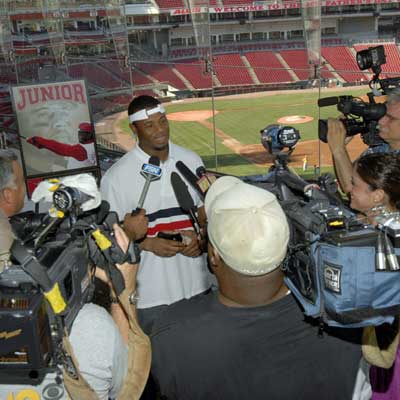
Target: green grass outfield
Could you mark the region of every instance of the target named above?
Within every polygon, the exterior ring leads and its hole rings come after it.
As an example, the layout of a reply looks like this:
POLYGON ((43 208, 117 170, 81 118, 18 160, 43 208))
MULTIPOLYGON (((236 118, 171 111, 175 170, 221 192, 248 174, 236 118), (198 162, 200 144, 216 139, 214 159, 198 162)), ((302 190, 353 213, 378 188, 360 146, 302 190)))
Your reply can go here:
MULTIPOLYGON (((218 112, 215 117, 216 128, 220 129, 226 134, 244 144, 260 144, 260 130, 269 124, 275 123, 281 117, 291 115, 305 115, 313 117, 313 121, 307 123, 292 125, 300 130, 301 140, 305 141, 318 138, 317 126, 319 117, 324 119, 330 116, 335 117, 339 114, 335 106, 327 107, 319 109, 317 105, 318 92, 303 91, 297 90, 279 94, 259 93, 257 97, 248 97, 244 95, 232 96, 228 98, 216 98, 214 102, 215 108, 218 112)), ((194 151, 201 156, 207 168, 215 169, 215 152, 218 159, 218 171, 225 173, 236 175, 262 174, 266 172, 264 168, 259 167, 242 157, 223 145, 217 136, 215 150, 213 132, 197 122, 170 121, 170 129, 172 141, 177 144, 194 151)), ((212 103, 210 99, 204 100, 199 99, 199 101, 185 101, 166 103, 167 113, 200 110, 212 110, 212 103)), ((320 97, 336 96, 345 94, 356 96, 365 95, 368 90, 366 85, 362 89, 356 88, 336 90, 323 89, 320 97)), ((126 132, 130 132, 127 121, 123 121, 120 128, 126 132)), ((308 177, 312 177, 313 171, 308 171, 308 177)), ((212 122, 212 117, 208 121, 212 122)))

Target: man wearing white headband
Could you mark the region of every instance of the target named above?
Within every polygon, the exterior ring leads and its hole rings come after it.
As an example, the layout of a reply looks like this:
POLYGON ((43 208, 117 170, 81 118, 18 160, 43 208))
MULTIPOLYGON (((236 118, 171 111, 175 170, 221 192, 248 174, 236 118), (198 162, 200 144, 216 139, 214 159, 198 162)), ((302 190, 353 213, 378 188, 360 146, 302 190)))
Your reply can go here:
POLYGON ((209 240, 208 253, 210 267, 218 280, 218 290, 189 300, 183 300, 169 307, 155 323, 152 334, 152 373, 160 388, 161 398, 180 400, 215 399, 244 400, 336 400, 365 399, 370 397, 352 397, 361 353, 359 343, 361 330, 325 328, 321 338, 318 334, 318 322, 310 323, 305 321, 303 312, 285 284, 282 268, 286 255, 289 238, 289 226, 282 208, 273 194, 265 190, 245 183, 234 177, 227 176, 219 179, 208 190, 205 202, 209 240))
MULTIPOLYGON (((124 223, 125 229, 129 235, 130 212, 136 209, 145 181, 141 173, 143 164, 148 163, 151 156, 160 158, 162 173, 161 178, 151 182, 143 206, 146 211, 149 221, 147 237, 141 244, 141 266, 138 276, 138 317, 144 331, 150 333, 153 322, 166 306, 184 298, 189 298, 205 291, 210 287, 210 276, 207 270, 205 256, 201 254, 200 246, 189 217, 179 206, 170 182, 171 172, 177 172, 176 162, 181 161, 194 171, 203 164, 199 156, 192 152, 174 144, 169 139, 169 126, 164 106, 156 99, 150 96, 142 95, 133 99, 128 108, 128 116, 132 132, 137 136, 138 144, 106 172, 101 184, 101 190, 104 199, 110 202, 111 209, 117 212, 121 220, 125 218, 124 223), (160 232, 166 233, 180 233, 183 238, 182 242, 157 237, 160 232)), ((192 188, 188 189, 198 208, 199 219, 204 219, 204 208, 198 195, 192 188)))

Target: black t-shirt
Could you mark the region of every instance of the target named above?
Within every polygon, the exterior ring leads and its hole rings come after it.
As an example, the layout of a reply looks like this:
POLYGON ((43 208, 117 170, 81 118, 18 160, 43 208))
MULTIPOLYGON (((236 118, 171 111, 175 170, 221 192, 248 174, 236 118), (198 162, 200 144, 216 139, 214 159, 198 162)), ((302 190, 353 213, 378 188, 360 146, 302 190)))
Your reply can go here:
POLYGON ((291 294, 269 305, 250 308, 238 308, 226 307, 219 302, 216 291, 187 300, 183 300, 169 307, 155 324, 152 336, 153 356, 152 373, 160 388, 161 394, 168 399, 189 400, 193 399, 250 400, 344 400, 351 399, 361 354, 360 345, 361 330, 351 329, 333 329, 327 327, 322 337, 318 336, 318 326, 305 321, 303 312, 291 294))

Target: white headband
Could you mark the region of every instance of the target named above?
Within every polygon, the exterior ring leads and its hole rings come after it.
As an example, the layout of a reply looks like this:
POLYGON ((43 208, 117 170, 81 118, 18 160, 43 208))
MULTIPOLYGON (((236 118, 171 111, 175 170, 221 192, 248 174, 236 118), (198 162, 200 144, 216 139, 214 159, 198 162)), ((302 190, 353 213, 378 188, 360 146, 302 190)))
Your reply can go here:
POLYGON ((160 112, 161 113, 165 113, 165 109, 163 105, 161 104, 160 104, 155 107, 151 109, 145 110, 147 109, 143 109, 132 114, 128 116, 131 123, 132 122, 144 120, 148 119, 150 115, 160 112))

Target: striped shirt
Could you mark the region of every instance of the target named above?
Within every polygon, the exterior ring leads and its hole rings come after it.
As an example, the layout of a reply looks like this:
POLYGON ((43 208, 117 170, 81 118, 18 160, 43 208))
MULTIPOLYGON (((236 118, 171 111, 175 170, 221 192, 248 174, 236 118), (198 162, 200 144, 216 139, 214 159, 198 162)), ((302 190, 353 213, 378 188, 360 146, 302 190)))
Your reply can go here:
MULTIPOLYGON (((189 298, 204 291, 210 287, 210 275, 207 270, 205 255, 194 258, 184 256, 179 253, 173 257, 160 257, 148 251, 143 251, 141 257, 141 265, 138 275, 138 293, 139 297, 138 308, 147 308, 170 304, 184 298, 189 298)), ((193 152, 169 142, 169 158, 161 164, 162 172, 161 178, 150 183, 149 189, 143 205, 149 219, 148 237, 155 237, 158 232, 182 229, 193 229, 192 223, 189 216, 179 206, 170 182, 172 172, 178 172, 175 165, 177 161, 182 161, 190 170, 194 171, 203 164, 199 156, 193 152)), ((150 157, 138 145, 125 155, 105 173, 101 183, 101 190, 103 199, 109 202, 112 210, 116 211, 122 221, 125 214, 130 212, 136 208, 146 179, 140 173, 143 163, 148 163, 150 157)), ((201 200, 192 187, 187 186, 196 206, 202 206, 201 200)))

